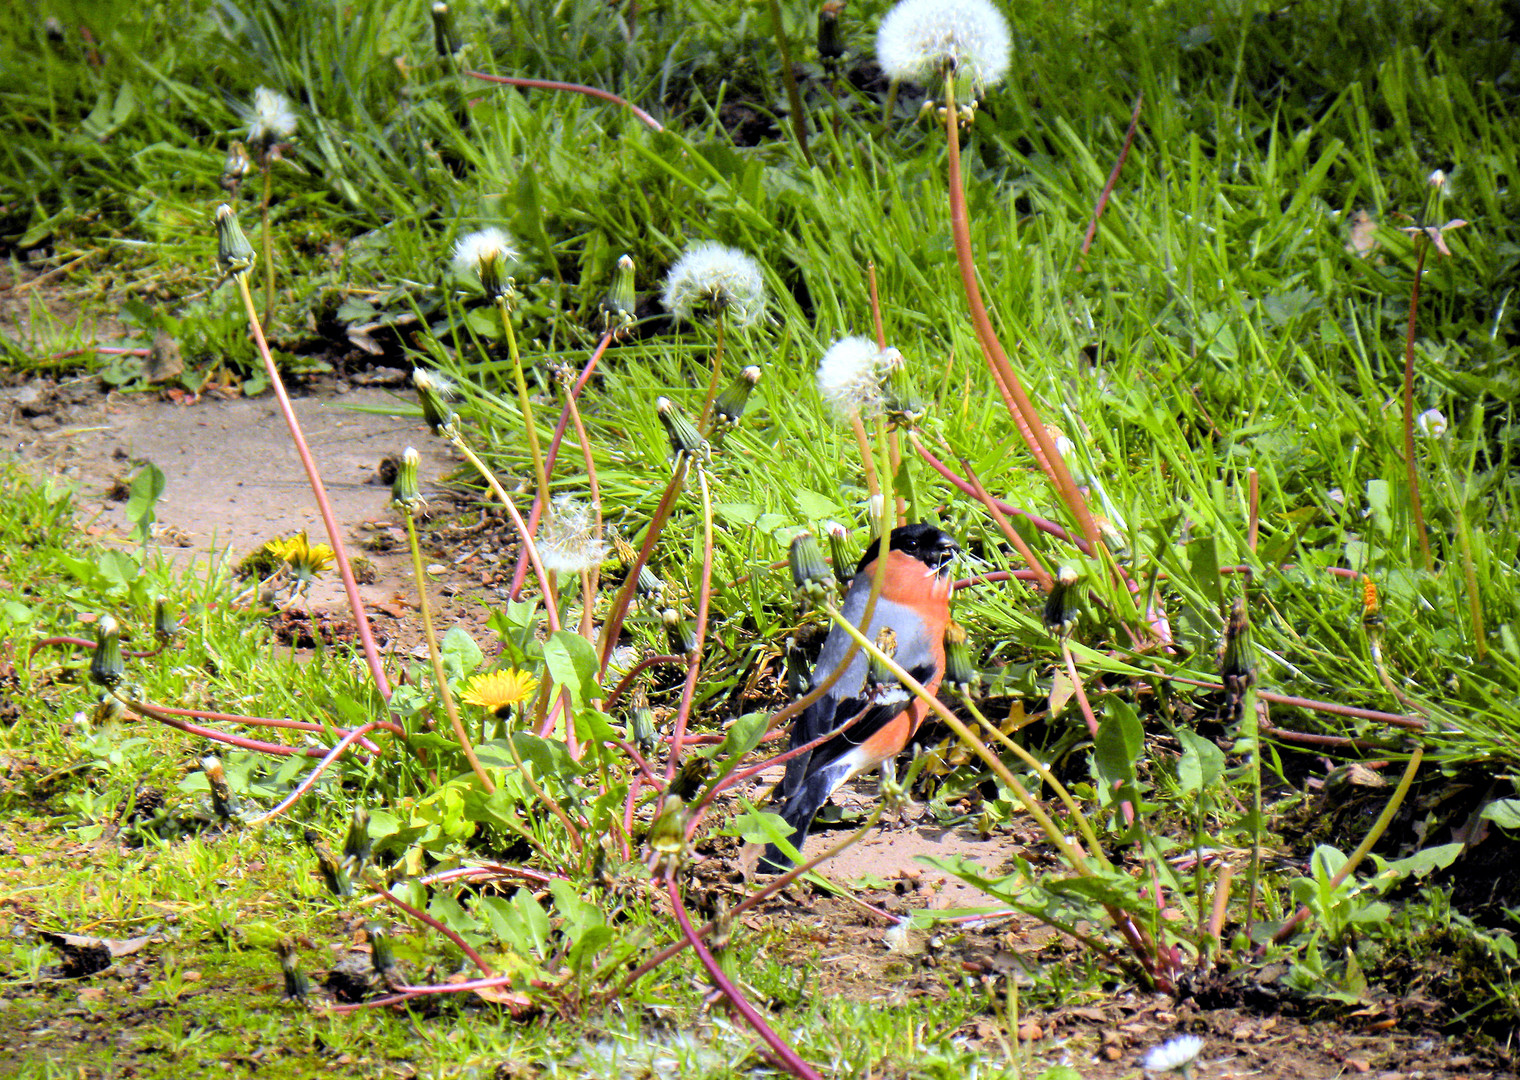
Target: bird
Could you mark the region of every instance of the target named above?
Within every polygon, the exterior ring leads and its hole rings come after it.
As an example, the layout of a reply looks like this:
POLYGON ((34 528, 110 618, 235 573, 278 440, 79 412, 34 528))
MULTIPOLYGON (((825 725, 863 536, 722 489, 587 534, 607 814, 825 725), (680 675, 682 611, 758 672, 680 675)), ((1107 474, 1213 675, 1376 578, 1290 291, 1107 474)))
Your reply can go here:
MULTIPOLYGON (((859 715, 851 726, 818 746, 789 760, 777 794, 782 801, 780 815, 791 830, 790 841, 800 851, 815 815, 835 790, 854 776, 898 755, 909 743, 928 711, 928 705, 901 686, 867 686, 868 655, 860 648, 836 683, 798 717, 790 732, 789 751, 804 746, 859 715)), ((861 629, 868 640, 895 638, 894 660, 934 695, 945 669, 944 635, 950 620, 950 563, 961 550, 952 536, 924 522, 896 527, 890 534, 883 586, 869 625, 861 629)), ((871 590, 881 541, 878 537, 866 550, 844 595, 840 613, 859 629, 871 590)), ((826 638, 811 676, 810 691, 825 683, 845 659, 853 640, 843 628, 835 625, 826 638)), ((778 874, 791 868, 791 860, 774 844, 768 846, 758 865, 761 870, 778 874)))

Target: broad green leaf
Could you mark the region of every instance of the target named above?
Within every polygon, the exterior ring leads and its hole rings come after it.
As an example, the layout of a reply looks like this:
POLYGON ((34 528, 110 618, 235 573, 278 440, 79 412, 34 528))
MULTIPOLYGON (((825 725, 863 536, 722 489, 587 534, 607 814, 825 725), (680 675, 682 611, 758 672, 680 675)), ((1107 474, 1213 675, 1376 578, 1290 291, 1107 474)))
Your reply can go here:
POLYGON ((1223 774, 1225 766, 1225 755, 1214 742, 1188 729, 1179 729, 1177 735, 1184 748, 1184 753, 1178 764, 1178 780, 1183 794, 1191 794, 1201 792, 1216 783, 1223 774))
POLYGON ((451 679, 463 678, 475 672, 484 659, 484 654, 471 635, 463 627, 455 626, 447 631, 440 644, 440 654, 445 671, 451 679))

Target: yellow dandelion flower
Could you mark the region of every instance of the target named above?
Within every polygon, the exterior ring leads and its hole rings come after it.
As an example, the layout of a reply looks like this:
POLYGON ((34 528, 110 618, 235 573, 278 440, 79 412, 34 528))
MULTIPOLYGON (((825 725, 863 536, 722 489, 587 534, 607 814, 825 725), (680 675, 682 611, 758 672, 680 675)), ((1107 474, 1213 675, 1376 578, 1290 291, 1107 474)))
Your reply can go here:
POLYGON ((265 545, 266 550, 289 565, 298 580, 309 581, 317 577, 335 561, 335 552, 329 545, 320 543, 315 545, 310 544, 305 530, 291 538, 268 541, 265 545))
POLYGON ((464 702, 484 708, 499 718, 506 718, 512 705, 531 699, 538 688, 538 679, 530 673, 516 669, 509 669, 472 676, 460 697, 464 702))

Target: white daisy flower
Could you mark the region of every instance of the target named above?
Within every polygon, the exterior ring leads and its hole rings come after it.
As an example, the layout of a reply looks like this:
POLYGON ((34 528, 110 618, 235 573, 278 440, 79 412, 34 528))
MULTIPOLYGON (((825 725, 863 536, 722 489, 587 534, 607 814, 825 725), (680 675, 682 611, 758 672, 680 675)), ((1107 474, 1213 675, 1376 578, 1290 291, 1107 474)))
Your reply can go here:
POLYGON ((257 87, 254 94, 249 137, 250 142, 272 142, 288 138, 296 132, 297 118, 289 100, 277 91, 264 87, 257 87))
POLYGON ((880 350, 873 340, 859 335, 840 339, 826 352, 819 365, 817 379, 820 396, 845 419, 857 412, 863 416, 875 416, 881 412, 887 399, 886 378, 903 365, 902 354, 894 348, 880 350))
POLYGON ((665 307, 680 318, 692 321, 699 315, 722 309, 733 326, 748 326, 758 321, 764 314, 766 295, 760 268, 756 261, 739 250, 716 243, 704 241, 691 245, 669 270, 662 299, 665 307))
POLYGON ((1181 1070, 1186 1077, 1191 1075, 1193 1063, 1201 1051, 1205 1041, 1198 1035, 1178 1035, 1151 1049, 1140 1061, 1141 1068, 1148 1072, 1159 1073, 1181 1070))
POLYGON ((555 497, 552 519, 544 534, 537 542, 538 552, 545 568, 561 575, 578 575, 597 566, 608 559, 611 548, 596 535, 594 514, 590 505, 569 495, 555 497))
POLYGON ((454 244, 453 265, 460 274, 473 274, 479 279, 488 298, 493 300, 506 292, 506 267, 518 260, 519 255, 510 236, 501 228, 490 227, 461 236, 454 244))
POLYGON ((1010 65, 1011 39, 1007 20, 989 0, 902 0, 882 19, 877 36, 877 58, 883 70, 890 78, 928 84, 948 65, 977 91, 998 84, 1006 74, 1010 65))

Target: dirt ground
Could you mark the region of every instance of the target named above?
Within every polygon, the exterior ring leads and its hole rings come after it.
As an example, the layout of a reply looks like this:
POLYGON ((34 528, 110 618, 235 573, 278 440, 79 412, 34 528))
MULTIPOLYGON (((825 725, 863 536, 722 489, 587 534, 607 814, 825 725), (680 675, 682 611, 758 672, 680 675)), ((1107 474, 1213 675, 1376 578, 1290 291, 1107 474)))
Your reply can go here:
MULTIPOLYGON (((167 477, 154 543, 169 557, 184 561, 240 556, 271 538, 306 529, 314 542, 328 539, 273 398, 104 393, 95 379, 30 379, 0 387, 0 445, 36 475, 58 477, 74 485, 82 512, 96 536, 126 535, 130 528, 121 487, 139 462, 152 461, 167 477)), ((825 868, 837 882, 864 882, 860 904, 795 889, 749 914, 744 923, 752 930, 779 929, 783 948, 818 968, 817 990, 887 1005, 922 995, 974 992, 1006 998, 1008 980, 1026 984, 1060 958, 1061 942, 1029 918, 964 924, 941 933, 887 936, 895 917, 916 907, 955 908, 985 906, 988 898, 917 862, 919 854, 966 854, 993 868, 1034 843, 1034 834, 1015 829, 985 840, 970 829, 944 829, 921 823, 877 830, 825 868)), ((1422 1024, 1419 1004, 1392 995, 1323 1023, 1289 1009, 1243 1001, 1214 1007, 1123 993, 1088 997, 1019 1021, 1019 1050, 1031 1076, 1052 1064, 1069 1064, 1087 1078, 1137 1077, 1139 1055, 1174 1033, 1193 1032, 1207 1039, 1196 1075, 1211 1078, 1473 1078, 1515 1075, 1491 1055, 1479 1055, 1422 1024)), ((311 393, 297 391, 296 410, 321 469, 350 554, 372 560, 374 577, 360 588, 380 638, 391 652, 416 648, 412 570, 397 516, 388 507, 389 487, 376 478, 382 458, 412 444, 422 453, 424 492, 452 516, 452 538, 436 546, 428 584, 444 627, 459 619, 478 630, 487 604, 500 599, 509 565, 501 531, 477 509, 460 510, 443 485, 456 463, 418 420, 349 408, 382 408, 397 400, 389 389, 328 381, 311 393)), ((307 606, 340 617, 345 608, 340 586, 331 579, 313 590, 307 606)), ((1005 1038, 990 1017, 958 1035, 1006 1054, 1005 1038)), ((809 839, 809 854, 836 840, 839 834, 818 831, 809 839)), ((847 797, 867 802, 874 794, 864 785, 847 797)))

